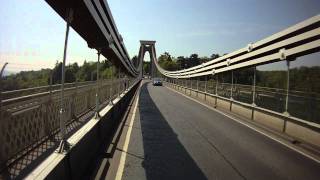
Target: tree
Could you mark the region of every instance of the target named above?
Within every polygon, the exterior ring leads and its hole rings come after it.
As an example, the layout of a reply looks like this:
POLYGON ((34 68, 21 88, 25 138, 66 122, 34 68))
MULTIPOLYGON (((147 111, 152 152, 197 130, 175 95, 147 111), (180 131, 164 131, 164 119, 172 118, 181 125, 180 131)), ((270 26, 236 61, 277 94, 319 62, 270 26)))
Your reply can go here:
POLYGON ((145 74, 150 74, 150 62, 143 62, 143 69, 145 74))
POLYGON ((186 61, 186 58, 182 56, 179 56, 179 58, 178 56, 176 62, 178 67, 180 68, 178 69, 184 69, 188 68, 188 65, 186 61))
POLYGON ((212 59, 215 59, 220 57, 220 55, 218 54, 213 54, 209 57, 212 59))
POLYGON ((210 59, 208 57, 204 56, 205 57, 200 57, 200 64, 208 62, 210 59))
POLYGON ((60 63, 57 61, 53 70, 52 71, 52 82, 53 84, 57 84, 61 83, 61 78, 62 78, 61 74, 62 70, 62 65, 61 61, 60 63))
POLYGON ((178 69, 178 66, 175 60, 174 62, 173 59, 169 53, 168 52, 164 52, 163 55, 162 53, 158 59, 158 64, 164 69, 168 70, 173 71, 178 69))
POLYGON ((188 63, 190 68, 191 67, 196 66, 200 64, 200 57, 199 59, 198 54, 194 53, 193 55, 192 53, 188 59, 188 63))
POLYGON ((96 79, 94 76, 94 72, 96 68, 95 65, 97 64, 92 62, 90 63, 89 63, 85 61, 84 62, 84 63, 81 68, 80 67, 78 78, 79 76, 80 81, 88 81, 96 79))
POLYGON ((158 59, 158 62, 160 65, 166 62, 167 61, 172 61, 172 57, 171 56, 168 52, 164 52, 163 55, 162 53, 158 59))
POLYGON ((71 83, 76 81, 76 75, 70 67, 69 65, 66 69, 65 74, 65 82, 67 83, 71 83))

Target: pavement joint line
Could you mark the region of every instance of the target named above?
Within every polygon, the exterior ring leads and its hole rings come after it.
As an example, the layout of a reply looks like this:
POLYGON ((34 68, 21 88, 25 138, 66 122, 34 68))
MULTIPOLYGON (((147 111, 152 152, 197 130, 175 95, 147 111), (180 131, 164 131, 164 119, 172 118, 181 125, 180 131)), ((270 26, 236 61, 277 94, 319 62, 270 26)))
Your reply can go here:
POLYGON ((273 137, 270 135, 253 127, 253 125, 250 125, 237 119, 236 118, 214 108, 200 101, 186 95, 173 89, 169 87, 165 86, 168 89, 185 97, 206 107, 223 115, 245 126, 267 137, 279 143, 296 152, 316 162, 320 164, 320 160, 292 146, 292 145, 282 141, 277 138, 273 137))
POLYGON ((129 145, 130 138, 134 121, 137 110, 140 94, 140 89, 143 83, 141 82, 137 94, 136 100, 133 111, 130 121, 130 126, 129 124, 128 129, 125 140, 121 153, 121 155, 119 165, 116 174, 115 180, 121 180, 122 178, 123 173, 126 159, 127 152, 129 145))

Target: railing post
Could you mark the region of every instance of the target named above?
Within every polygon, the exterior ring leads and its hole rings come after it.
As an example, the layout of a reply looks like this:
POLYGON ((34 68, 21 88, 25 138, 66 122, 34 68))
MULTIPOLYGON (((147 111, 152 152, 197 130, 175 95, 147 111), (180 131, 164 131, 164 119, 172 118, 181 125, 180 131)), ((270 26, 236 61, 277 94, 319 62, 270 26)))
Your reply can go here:
POLYGON ((216 82, 215 93, 217 97, 218 95, 218 73, 216 76, 216 82))
POLYGON ((286 60, 287 68, 287 76, 286 93, 285 108, 284 114, 287 116, 291 116, 290 115, 288 111, 288 103, 289 97, 290 81, 290 61, 288 60, 286 60))
POLYGON ((101 52, 99 48, 97 53, 98 55, 97 66, 96 68, 97 72, 96 77, 97 75, 96 80, 96 93, 95 97, 96 102, 95 115, 95 119, 99 119, 100 118, 99 111, 99 70, 100 56, 101 52))
POLYGON ((233 100, 233 88, 234 84, 234 80, 233 76, 234 78, 233 74, 233 70, 231 70, 231 79, 232 77, 231 81, 232 79, 231 84, 231 88, 230 99, 233 100))
POLYGON ((76 108, 76 104, 75 104, 78 92, 78 85, 77 78, 75 82, 75 86, 74 89, 75 87, 74 93, 72 97, 71 112, 71 117, 72 119, 76 119, 75 108, 76 108))
POLYGON ((231 70, 231 85, 230 100, 231 100, 230 103, 230 109, 228 110, 232 111, 233 99, 233 91, 234 83, 233 74, 233 70, 231 70))
POLYGON ((60 129, 61 139, 58 151, 60 153, 69 149, 69 144, 66 139, 66 124, 64 116, 65 115, 64 98, 64 92, 65 74, 65 66, 66 60, 67 48, 69 32, 70 24, 72 20, 73 16, 73 10, 69 8, 66 20, 66 32, 65 37, 64 50, 62 68, 62 72, 61 84, 60 111, 60 129))
POLYGON ((185 92, 186 95, 187 83, 187 79, 184 79, 185 92))
POLYGON ((197 86, 197 90, 199 90, 199 76, 196 81, 197 86))
POLYGON ((113 86, 112 88, 113 84, 113 64, 111 67, 111 77, 110 92, 109 96, 110 98, 110 103, 108 104, 113 105, 113 86))
POLYGON ((256 106, 255 100, 256 94, 256 66, 254 66, 253 70, 254 68, 254 72, 253 76, 254 74, 253 79, 253 96, 252 99, 253 97, 252 102, 253 100, 252 105, 255 106, 256 106))
POLYGON ((205 86, 204 89, 205 87, 205 92, 207 92, 207 76, 205 76, 205 86))
POLYGON ((118 97, 120 97, 121 91, 121 78, 120 73, 120 69, 119 67, 118 78, 118 97))
POLYGON ((218 92, 218 73, 216 76, 216 86, 215 90, 216 88, 215 92, 216 96, 215 103, 215 107, 214 105, 215 109, 217 106, 218 92))
POLYGON ((196 97, 198 97, 199 93, 199 78, 201 77, 197 77, 196 82, 197 89, 196 93, 196 97))

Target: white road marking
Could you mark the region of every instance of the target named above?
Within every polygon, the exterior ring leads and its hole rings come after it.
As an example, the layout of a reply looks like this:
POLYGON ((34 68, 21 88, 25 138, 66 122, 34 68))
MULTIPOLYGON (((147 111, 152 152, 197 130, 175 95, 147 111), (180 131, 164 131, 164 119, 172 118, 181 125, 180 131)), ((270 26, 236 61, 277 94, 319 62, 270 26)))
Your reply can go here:
POLYGON ((310 159, 318 163, 320 163, 320 160, 298 149, 294 147, 290 144, 284 142, 264 132, 257 129, 253 126, 243 122, 242 121, 235 118, 227 114, 212 107, 195 99, 184 94, 178 91, 173 89, 166 86, 164 86, 168 89, 177 93, 178 93, 183 96, 200 104, 223 115, 245 126, 267 137, 287 147, 292 150, 293 150, 310 159))
POLYGON ((121 180, 122 178, 123 173, 126 159, 126 156, 130 139, 131 134, 134 121, 137 109, 140 93, 140 88, 142 84, 142 81, 138 90, 136 100, 133 111, 130 121, 130 123, 128 127, 128 129, 125 140, 121 153, 120 161, 119 164, 116 175, 115 180, 121 180))

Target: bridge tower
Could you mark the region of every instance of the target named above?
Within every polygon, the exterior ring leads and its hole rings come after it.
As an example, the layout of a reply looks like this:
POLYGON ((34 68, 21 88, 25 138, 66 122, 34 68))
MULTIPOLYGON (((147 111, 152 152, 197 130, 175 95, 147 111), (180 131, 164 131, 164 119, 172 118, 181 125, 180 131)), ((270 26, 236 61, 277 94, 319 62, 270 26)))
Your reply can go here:
POLYGON ((150 74, 151 78, 153 78, 155 77, 157 73, 156 74, 157 69, 154 63, 154 60, 156 60, 156 56, 155 45, 156 41, 142 40, 140 42, 140 47, 139 54, 138 59, 139 57, 139 61, 142 65, 141 73, 143 73, 143 60, 146 52, 149 52, 150 58, 150 74))

